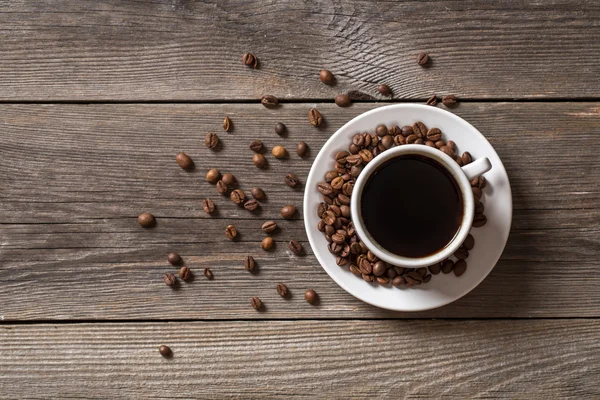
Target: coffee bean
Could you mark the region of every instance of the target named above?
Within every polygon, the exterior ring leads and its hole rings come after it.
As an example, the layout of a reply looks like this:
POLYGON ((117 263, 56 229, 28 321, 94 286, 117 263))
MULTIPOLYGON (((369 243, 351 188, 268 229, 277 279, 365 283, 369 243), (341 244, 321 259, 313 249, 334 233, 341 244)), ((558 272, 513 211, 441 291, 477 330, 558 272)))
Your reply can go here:
POLYGON ((432 275, 430 274, 428 274, 423 277, 423 283, 427 283, 432 280, 432 275))
POLYGON ((426 145, 433 148, 437 148, 435 144, 435 142, 428 140, 425 142, 425 146, 426 145))
POLYGON ((442 135, 440 129, 436 128, 432 128, 428 130, 426 136, 427 139, 433 142, 440 140, 442 135))
POLYGON ((279 136, 284 135, 287 129, 285 125, 283 123, 279 122, 278 122, 275 127, 275 131, 279 136))
POLYGON ((395 277, 396 279, 397 274, 394 268, 389 268, 386 270, 386 274, 385 274, 388 279, 393 280, 395 277))
POLYGON ((221 180, 219 180, 216 184, 216 188, 219 193, 224 195, 228 192, 228 188, 226 184, 221 180))
POLYGON ((288 186, 293 188, 297 186, 299 183, 299 178, 294 174, 293 174, 290 173, 285 176, 284 181, 288 186))
POLYGON ((210 268, 205 268, 204 271, 204 276, 209 280, 213 280, 214 278, 214 276, 210 268))
POLYGON ((385 277, 376 277, 375 279, 379 284, 384 285, 389 284, 389 279, 385 277))
POLYGON ((323 221, 329 226, 331 226, 335 223, 336 219, 336 217, 332 210, 327 210, 322 216, 323 221))
POLYGON ((380 261, 375 262, 375 264, 373 266, 373 273, 376 277, 380 277, 384 275, 386 273, 387 269, 385 262, 380 260, 380 261))
POLYGON ((163 275, 163 279, 164 283, 168 286, 174 286, 176 283, 176 279, 175 275, 169 272, 168 272, 163 275))
POLYGON ((260 298, 256 297, 252 297, 250 300, 250 303, 251 305, 255 310, 260 311, 263 309, 263 304, 260 298))
POLYGON ((477 202, 475 206, 475 214, 481 214, 483 213, 485 208, 483 203, 481 202, 477 202))
POLYGON ((322 202, 318 204, 317 211, 317 217, 320 218, 321 218, 324 213, 328 210, 328 206, 326 203, 322 202))
POLYGON ((352 264, 349 268, 350 272, 357 276, 361 276, 362 275, 359 269, 356 265, 352 264))
POLYGON ((426 127, 422 122, 418 121, 413 124, 412 128, 415 135, 420 138, 425 138, 427 133, 427 129, 426 127))
POLYGON ((259 187, 255 187, 251 189, 251 193, 252 195, 256 200, 261 201, 266 199, 266 195, 264 191, 260 188, 259 187))
POLYGON ((149 213, 145 212, 141 213, 138 217, 138 224, 143 227, 145 228, 149 228, 154 226, 155 224, 155 219, 153 215, 149 213))
POLYGON ((397 266, 392 267, 394 268, 398 276, 399 275, 403 275, 405 272, 405 268, 397 266))
POLYGON ((467 250, 472 250, 474 247, 475 242, 474 237, 470 234, 468 234, 467 237, 463 243, 462 246, 463 247, 467 250))
POLYGON ((475 178, 470 181, 471 186, 481 188, 479 189, 483 189, 486 185, 487 182, 485 177, 484 176, 480 176, 475 178))
POLYGON ((291 219, 295 215, 297 210, 295 206, 291 205, 285 205, 281 210, 281 216, 286 219, 291 219))
POLYGON ((223 129, 227 132, 229 132, 232 128, 232 123, 231 119, 227 116, 226 116, 223 122, 223 129))
POLYGON ((208 171, 206 175, 206 179, 209 183, 213 183, 214 184, 218 182, 221 176, 219 170, 213 168, 208 171))
POLYGON ((262 154, 256 153, 253 156, 253 162, 257 168, 263 168, 266 166, 267 162, 265 158, 262 154))
POLYGON ((439 140, 435 142, 435 144, 436 148, 440 149, 446 145, 445 141, 441 140, 439 140))
POLYGON ((267 251, 273 248, 274 242, 273 238, 269 237, 265 237, 261 242, 261 243, 260 247, 264 250, 267 251))
POLYGON ((377 89, 380 94, 384 96, 391 96, 391 90, 389 86, 385 84, 382 84, 378 86, 378 89, 377 89))
POLYGON ((401 276, 396 276, 392 281, 392 285, 396 287, 402 286, 405 282, 404 278, 401 276))
POLYGON ((340 107, 349 107, 351 104, 351 100, 349 96, 345 94, 340 94, 335 97, 335 104, 340 107))
POLYGON ((463 152, 462 156, 461 157, 463 165, 466 165, 471 163, 472 161, 472 157, 470 153, 468 152, 463 152))
POLYGON ((467 249, 463 247, 461 247, 455 251, 454 256, 458 259, 464 259, 468 258, 469 253, 467 249))
POLYGON ((178 272, 179 277, 183 280, 186 281, 191 278, 192 274, 190 269, 186 266, 184 266, 180 268, 178 272))
POLYGON ((398 135, 394 137, 394 143, 398 146, 406 144, 406 139, 405 137, 401 135, 398 135))
POLYGON ((478 187, 472 187, 472 191, 475 198, 479 200, 480 200, 483 194, 481 189, 478 187))
POLYGON ((233 203, 238 205, 242 205, 244 203, 245 199, 245 193, 240 189, 234 189, 230 194, 230 198, 233 203))
POLYGON ((427 275, 427 269, 423 267, 416 269, 416 272, 423 277, 426 275, 427 275))
POLYGON ((336 264, 339 266, 344 266, 348 264, 349 260, 347 257, 337 256, 336 259, 336 264))
POLYGON ((309 304, 314 305, 318 302, 318 296, 316 292, 312 289, 308 289, 310 290, 306 290, 304 295, 305 297, 305 299, 309 304))
POLYGON ((277 107, 279 103, 278 99, 274 96, 270 95, 266 95, 261 98, 261 102, 265 107, 270 108, 272 109, 277 107))
POLYGON ((419 138, 415 140, 414 144, 424 145, 424 143, 425 143, 423 139, 419 138))
POLYGON ((451 107, 457 104, 457 100, 456 96, 452 95, 447 95, 442 97, 442 101, 445 106, 450 107, 451 107))
POLYGON ((168 358, 172 357, 172 351, 169 347, 165 345, 161 345, 160 347, 159 345, 159 352, 163 357, 168 358))
POLYGON ((365 258, 360 258, 359 265, 358 265, 360 270, 362 274, 371 274, 373 271, 373 265, 365 258))
POLYGON ((300 157, 305 157, 308 151, 308 145, 304 142, 302 141, 298 143, 296 150, 297 155, 300 157))
POLYGON ((301 254, 303 249, 302 246, 297 240, 293 239, 288 243, 288 247, 293 254, 297 255, 301 254))
POLYGON ((376 135, 380 137, 382 137, 388 134, 388 130, 386 126, 386 125, 381 124, 376 127, 376 135))
POLYGON ((262 151, 263 147, 263 142, 259 140, 254 140, 250 143, 249 147, 251 150, 257 153, 259 153, 262 151))
POLYGON ((333 85, 335 82, 335 78, 333 74, 329 71, 324 69, 319 72, 319 77, 322 82, 327 85, 333 85))
POLYGON ((404 277, 407 283, 414 285, 419 285, 423 282, 423 278, 420 274, 415 271, 411 271, 407 273, 406 273, 404 277))
POLYGON ((322 116, 318 110, 314 108, 313 108, 309 111, 308 115, 309 121, 312 126, 317 127, 321 125, 323 120, 322 116))
POLYGON ((464 274, 465 270, 466 272, 467 264, 465 260, 458 260, 455 265, 454 268, 454 272, 455 276, 459 277, 464 274))
POLYGON ((473 227, 480 227, 484 226, 487 222, 487 219, 485 215, 483 214, 475 214, 473 222, 473 227))
POLYGON ((232 225, 228 225, 226 228, 225 233, 227 238, 231 240, 232 240, 236 238, 238 234, 236 227, 232 225))
POLYGON ((430 273, 436 275, 440 273, 441 271, 441 263, 437 263, 428 267, 430 273))
POLYGON ((244 260, 244 267, 247 271, 252 272, 254 271, 256 264, 254 258, 251 256, 246 256, 244 260))
POLYGON ((205 213, 206 213, 210 214, 214 212, 216 208, 214 203, 211 199, 207 198, 202 201, 202 207, 205 213))
POLYGON ((442 263, 442 273, 447 274, 449 274, 454 268, 454 262, 451 260, 447 260, 442 263))
POLYGON ((182 259, 180 255, 179 254, 175 252, 172 252, 168 254, 168 262, 173 265, 178 265, 182 263, 182 259))
POLYGON ((252 67, 255 69, 257 68, 258 64, 258 60, 256 56, 254 54, 250 53, 245 53, 242 58, 243 63, 248 66, 252 67))
POLYGON ((394 142, 394 138, 390 135, 385 135, 381 140, 381 144, 386 150, 391 148, 392 147, 393 147, 394 142))
POLYGON ((328 195, 332 193, 333 191, 332 185, 326 182, 319 182, 317 185, 317 189, 321 194, 328 195))
POLYGON ((263 223, 261 227, 262 231, 266 233, 270 233, 276 230, 277 228, 277 223, 274 221, 267 221, 263 223))
POLYGON ((244 204, 244 208, 249 211, 254 211, 259 208, 259 204, 257 200, 253 199, 249 199, 251 200, 247 200, 244 204))
POLYGON ((428 63, 429 59, 428 53, 422 52, 418 54, 417 59, 417 63, 422 66, 424 66, 428 63))
POLYGON ((437 99, 436 95, 432 95, 426 102, 427 105, 434 106, 437 104, 437 99))
POLYGON ((408 136, 413 134, 414 133, 413 128, 414 127, 410 126, 406 125, 408 126, 403 126, 401 130, 401 135, 405 137, 409 137, 408 136))
POLYGON ((441 151, 453 159, 454 159, 455 155, 453 151, 447 146, 442 146, 439 150, 441 151))
POLYGON ((181 152, 176 155, 176 161, 181 168, 184 169, 192 169, 194 165, 193 161, 192 160, 186 153, 182 152, 181 152))
POLYGON ((332 180, 330 184, 333 190, 341 190, 344 184, 344 180, 343 179, 340 175, 332 180))
POLYGON ((453 153, 456 153, 457 151, 457 147, 454 141, 450 140, 449 139, 445 145, 451 149, 453 153))
POLYGON ((277 293, 283 298, 287 298, 289 296, 289 292, 288 288, 285 284, 281 283, 278 283, 280 284, 277 284, 276 289, 277 293))
POLYGON ((205 146, 210 149, 212 149, 216 148, 219 143, 219 138, 217 134, 213 133, 207 133, 206 137, 205 138, 205 146))
POLYGON ((410 134, 406 139, 406 143, 409 144, 414 144, 418 138, 419 137, 415 134, 410 134))
POLYGON ((287 151, 285 148, 285 147, 278 145, 279 146, 274 146, 271 151, 273 156, 278 159, 282 159, 287 157, 287 151))

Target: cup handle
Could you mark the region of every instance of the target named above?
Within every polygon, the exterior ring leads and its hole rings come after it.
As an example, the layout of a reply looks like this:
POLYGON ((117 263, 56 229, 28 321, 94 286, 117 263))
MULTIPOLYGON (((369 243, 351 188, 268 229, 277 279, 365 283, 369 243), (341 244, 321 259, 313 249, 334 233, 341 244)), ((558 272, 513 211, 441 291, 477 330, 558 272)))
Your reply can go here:
POLYGON ((478 176, 483 174, 491 169, 492 167, 491 163, 487 157, 483 157, 478 159, 471 163, 467 165, 462 167, 462 169, 466 176, 468 180, 471 180, 478 176))

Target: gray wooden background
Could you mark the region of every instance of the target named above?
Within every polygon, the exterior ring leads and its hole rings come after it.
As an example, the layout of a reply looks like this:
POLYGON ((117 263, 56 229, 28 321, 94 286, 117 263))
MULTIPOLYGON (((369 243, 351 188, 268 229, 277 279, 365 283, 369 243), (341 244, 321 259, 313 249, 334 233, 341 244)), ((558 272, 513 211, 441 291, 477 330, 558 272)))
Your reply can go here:
POLYGON ((600 398, 600 145, 600 4, 596 1, 280 1, 124 1, 59 0, 54 1, 0 1, 0 398, 158 398, 162 397, 317 398, 417 397, 422 398, 600 398), (349 118, 392 101, 421 102, 433 94, 456 94, 461 102, 453 111, 482 130, 505 163, 514 191, 514 219, 507 248, 492 274, 469 295, 446 307, 422 313, 395 313, 370 307, 345 293, 322 270, 308 246, 301 216, 302 189, 292 191, 283 184, 285 173, 294 172, 304 181, 320 146, 349 118), (269 200, 255 217, 218 195, 203 175, 211 166, 234 174, 242 187, 262 186, 269 200), (305 159, 269 160, 269 168, 258 173, 247 144, 261 138, 268 148, 281 144, 292 150, 300 139, 309 143, 310 155, 305 159), (166 263, 166 253, 178 250, 197 278, 173 291, 162 284, 161 273, 175 270, 166 263), (261 222, 273 218, 281 225, 274 250, 267 253, 259 249, 261 222), (186 151, 197 163, 194 172, 181 171, 173 159, 178 151, 186 151), (318 107, 327 122, 322 130, 313 129, 305 118, 310 107, 318 107), (333 104, 335 94, 352 91, 362 99, 346 109, 333 104), (203 147, 204 134, 217 131, 223 142, 222 150, 214 153, 203 147), (159 218, 156 229, 141 230, 135 217, 148 210, 159 218), (309 253, 303 257, 291 257, 285 242, 297 237, 309 253), (293 221, 280 220, 279 208, 289 202, 301 208, 293 221), (240 62, 244 52, 252 51, 260 58, 260 69, 250 70, 240 62), (199 204, 204 197, 214 198, 220 213, 208 218, 199 204), (309 287, 318 291, 322 302, 315 308, 303 302, 303 291, 309 287), (282 107, 268 111, 258 100, 267 93, 281 98, 282 107), (242 269, 243 256, 254 255, 261 270, 252 276, 242 269), (317 80, 321 68, 331 69, 339 81, 333 88, 317 80), (241 241, 232 244, 224 236, 224 227, 232 222, 240 229, 241 241), (414 61, 418 51, 429 51, 433 62, 425 70, 414 61), (274 290, 279 281, 288 284, 293 298, 283 301, 274 290), (260 296, 268 309, 259 314, 248 305, 250 296, 260 296), (375 88, 382 82, 392 86, 394 99, 380 97, 375 88), (156 349, 161 343, 171 346, 175 357, 163 360, 156 349), (288 125, 288 135, 280 138, 272 129, 278 120, 288 125), (233 120, 234 130, 225 134, 220 124, 226 114, 233 120), (207 282, 200 271, 211 267, 216 279, 207 282))

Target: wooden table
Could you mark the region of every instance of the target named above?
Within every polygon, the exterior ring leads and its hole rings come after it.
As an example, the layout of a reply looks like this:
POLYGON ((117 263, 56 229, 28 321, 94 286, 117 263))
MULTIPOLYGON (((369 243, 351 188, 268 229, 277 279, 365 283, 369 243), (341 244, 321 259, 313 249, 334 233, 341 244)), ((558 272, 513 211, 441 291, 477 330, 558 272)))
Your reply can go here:
POLYGON ((596 1, 433 1, 222 1, 202 3, 182 0, 128 1, 59 0, 53 1, 2 2, 0 9, 0 398, 103 397, 365 398, 369 397, 600 398, 600 4, 596 1), (293 221, 280 220, 279 210, 286 202, 301 206, 302 191, 285 187, 282 176, 292 171, 305 180, 313 159, 326 139, 351 117, 391 102, 423 102, 433 94, 456 94, 461 102, 453 111, 479 128, 498 151, 509 173, 515 202, 512 230, 504 255, 489 277, 470 294, 449 306, 422 313, 393 313, 368 306, 343 291, 323 271, 308 246, 300 213, 293 221), (256 217, 219 196, 203 176, 211 166, 234 174, 243 188, 262 186, 269 198, 256 217), (269 156, 269 168, 261 172, 253 166, 248 145, 253 139, 294 149, 300 139, 309 143, 310 156, 279 161, 269 156), (179 251, 197 278, 171 291, 162 281, 168 251, 179 251), (271 218, 281 225, 273 252, 259 250, 260 224, 271 218), (135 218, 142 211, 153 212, 159 222, 153 230, 140 229, 135 218), (190 173, 179 168, 173 159, 178 151, 187 151, 197 165, 190 173), (204 148, 203 139, 208 131, 218 132, 224 145, 217 153, 204 148), (316 130, 307 123, 307 111, 316 106, 325 117, 326 127, 316 130), (284 242, 297 237, 309 253, 303 257, 291 256, 284 242), (333 70, 338 80, 336 87, 324 86, 317 77, 321 68, 333 70), (335 107, 333 96, 348 91, 357 99, 350 108, 335 107), (258 102, 265 93, 281 98, 282 107, 269 111, 258 102), (257 71, 243 66, 240 57, 249 50, 261 59, 257 71), (220 212, 211 218, 202 211, 201 199, 213 197, 220 212), (259 263, 259 274, 248 274, 241 263, 248 253, 259 263), (318 291, 322 303, 311 307, 302 298, 307 287, 318 291), (232 222, 240 229, 241 241, 230 243, 223 231, 232 222), (294 296, 285 302, 274 291, 276 283, 285 282, 294 296), (261 296, 267 311, 258 313, 248 305, 250 296, 261 296), (428 51, 433 59, 427 69, 414 62, 419 51, 428 51), (377 94, 377 84, 388 83, 395 93, 392 101, 377 94), (159 344, 171 345, 175 357, 166 360, 156 351, 159 344), (272 129, 279 120, 287 125, 290 133, 280 138, 272 129), (235 124, 232 132, 224 133, 220 124, 227 114, 235 124), (208 282, 200 271, 211 267, 216 279, 208 282))

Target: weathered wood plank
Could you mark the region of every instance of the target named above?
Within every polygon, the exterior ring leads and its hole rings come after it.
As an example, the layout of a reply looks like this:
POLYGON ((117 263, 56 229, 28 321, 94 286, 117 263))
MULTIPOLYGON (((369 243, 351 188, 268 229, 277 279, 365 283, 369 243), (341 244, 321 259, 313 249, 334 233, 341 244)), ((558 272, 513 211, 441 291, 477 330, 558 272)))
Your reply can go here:
POLYGON ((513 230, 502 260, 487 280, 469 296, 443 309, 417 314, 396 314, 373 309, 346 294, 322 271, 307 244, 301 220, 285 221, 278 216, 279 207, 288 202, 300 205, 302 194, 283 185, 282 176, 290 170, 305 179, 312 160, 327 137, 349 118, 377 105, 360 104, 347 109, 318 104, 329 124, 321 132, 309 126, 306 120, 307 105, 285 105, 275 112, 255 105, 0 105, 0 256, 0 314, 6 320, 33 319, 248 318, 335 318, 423 317, 598 316, 600 279, 597 275, 600 161, 596 154, 600 116, 598 103, 541 103, 527 104, 462 104, 455 110, 484 132, 503 158, 511 178, 515 207, 513 230), (220 197, 202 177, 212 165, 235 174, 242 187, 263 186, 270 199, 255 216, 220 197), (281 143, 292 149, 300 138, 310 143, 311 155, 303 161, 294 154, 286 161, 278 161, 269 156, 270 167, 262 172, 252 166, 247 145, 254 138, 261 138, 269 148, 281 143), (165 287, 160 276, 168 269, 164 256, 170 250, 178 250, 196 273, 210 266, 217 277, 210 283, 202 277, 174 292, 165 287), (266 253, 258 248, 261 221, 275 217, 281 226, 274 252, 266 253), (202 146, 205 131, 219 131, 224 114, 230 114, 236 127, 232 133, 219 133, 225 146, 215 154, 202 146), (138 228, 135 217, 142 209, 154 212, 159 218, 158 226, 150 231, 138 228), (173 157, 179 149, 188 152, 196 162, 196 170, 184 173, 176 164, 173 157), (292 237, 304 242, 308 255, 298 258, 290 255, 284 243, 292 237), (322 304, 314 309, 303 302, 301 293, 311 286, 321 294, 322 304), (208 195, 215 199, 221 212, 215 217, 206 217, 199 200, 208 195), (251 275, 242 269, 242 258, 253 253, 261 267, 258 275, 251 275), (234 222, 241 231, 241 242, 231 243, 222 234, 228 222, 234 222), (260 315, 248 306, 248 298, 257 295, 264 299, 270 310, 260 315), (295 295, 288 303, 280 300, 273 288, 283 280, 295 295), (286 122, 290 133, 282 139, 272 131, 275 120, 286 122))
POLYGON ((565 398, 592 399, 600 396, 600 322, 596 320, 538 320, 534 321, 378 321, 213 322, 191 323, 38 325, 0 325, 0 398, 97 397, 190 398, 367 398, 378 397, 409 398, 565 398), (156 349, 161 343, 172 347, 174 355, 172 359, 163 359, 156 349))
POLYGON ((0 7, 0 54, 0 100, 181 100, 258 99, 267 92, 288 99, 332 98, 339 92, 357 90, 379 98, 375 88, 382 82, 389 83, 398 99, 425 99, 433 93, 454 93, 463 98, 533 98, 598 97, 597 87, 592 84, 600 73, 600 8, 598 2, 590 0, 574 3, 557 0, 540 2, 482 1, 391 2, 387 1, 302 1, 272 2, 236 0, 209 2, 63 0, 51 3, 37 0, 24 2, 4 2, 0 7), (317 74, 322 67, 332 70, 338 78, 338 86, 331 88, 320 83, 317 74), (241 64, 241 55, 247 51, 257 53, 261 69, 251 70, 241 64), (430 68, 423 69, 414 61, 419 51, 428 51, 433 59, 430 68))

